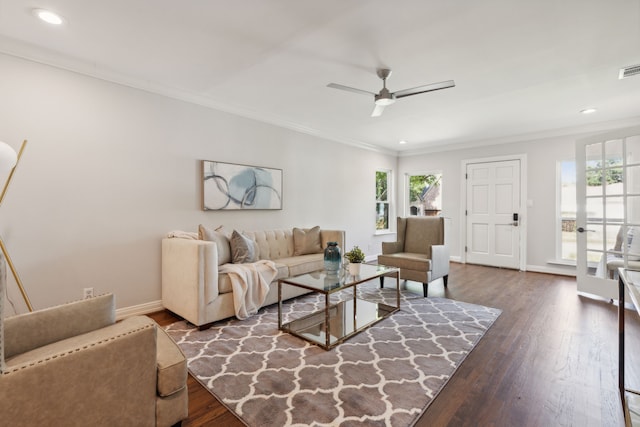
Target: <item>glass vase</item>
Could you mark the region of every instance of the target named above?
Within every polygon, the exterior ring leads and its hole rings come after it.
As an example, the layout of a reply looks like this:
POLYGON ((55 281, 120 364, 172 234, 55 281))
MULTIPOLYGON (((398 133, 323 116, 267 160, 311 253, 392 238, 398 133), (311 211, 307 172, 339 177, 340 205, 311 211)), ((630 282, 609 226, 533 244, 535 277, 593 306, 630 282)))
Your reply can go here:
POLYGON ((341 264, 341 252, 337 242, 328 242, 326 247, 324 251, 324 267, 328 274, 336 274, 340 268, 341 264))

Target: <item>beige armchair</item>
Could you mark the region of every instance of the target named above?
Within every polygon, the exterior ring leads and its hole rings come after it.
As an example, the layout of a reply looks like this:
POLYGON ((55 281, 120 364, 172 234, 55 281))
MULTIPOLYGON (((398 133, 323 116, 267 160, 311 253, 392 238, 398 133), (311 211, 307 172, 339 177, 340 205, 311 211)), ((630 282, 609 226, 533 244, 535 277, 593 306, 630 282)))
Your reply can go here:
MULTIPOLYGON (((449 262, 449 250, 445 243, 445 227, 444 218, 438 217, 411 217, 405 218, 397 217, 397 242, 382 242, 382 255, 378 255, 378 264, 400 268, 400 278, 404 280, 410 280, 423 283, 423 291, 424 297, 428 296, 428 284, 436 279, 443 278, 444 286, 448 286, 449 262)), ((380 277, 380 286, 384 287, 384 277, 380 277)))
POLYGON ((6 271, 4 259, 0 257, 0 412, 3 426, 169 426, 178 424, 187 417, 188 405, 186 360, 180 349, 153 320, 145 316, 135 316, 116 323, 114 295, 109 294, 7 318, 2 316, 5 295, 6 271))

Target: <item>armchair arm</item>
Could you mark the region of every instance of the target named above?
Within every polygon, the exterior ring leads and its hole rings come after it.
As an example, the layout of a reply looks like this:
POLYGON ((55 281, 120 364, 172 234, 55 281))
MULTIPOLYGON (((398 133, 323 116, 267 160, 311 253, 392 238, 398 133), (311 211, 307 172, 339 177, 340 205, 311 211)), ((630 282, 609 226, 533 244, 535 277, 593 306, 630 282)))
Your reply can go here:
POLYGON ((449 249, 447 245, 434 245, 431 247, 432 255, 432 266, 431 279, 434 280, 441 277, 445 276, 449 274, 449 266, 450 258, 449 249))
POLYGON ((382 242, 382 253, 385 254, 389 254, 398 253, 403 251, 403 242, 382 242))
POLYGON ((15 426, 44 425, 125 425, 147 426, 155 424, 156 378, 156 323, 144 316, 137 316, 98 330, 51 344, 8 359, 6 370, 0 376, 0 409, 4 424, 15 426))
POLYGON ((206 317, 206 306, 218 297, 219 293, 218 284, 218 253, 216 243, 207 241, 172 238, 164 238, 162 242, 162 301, 164 307, 178 314, 185 319, 197 325, 208 323, 206 317))

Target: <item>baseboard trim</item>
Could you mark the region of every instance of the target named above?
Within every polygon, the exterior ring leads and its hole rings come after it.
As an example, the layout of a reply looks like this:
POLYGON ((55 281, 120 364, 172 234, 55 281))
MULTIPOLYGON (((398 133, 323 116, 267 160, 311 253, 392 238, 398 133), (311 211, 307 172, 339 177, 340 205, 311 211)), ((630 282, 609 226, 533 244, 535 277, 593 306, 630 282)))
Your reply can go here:
POLYGON ((534 272, 559 275, 567 276, 576 277, 576 273, 575 269, 563 269, 559 268, 547 267, 535 265, 529 265, 526 267, 528 272, 534 272))
POLYGON ((122 320, 122 319, 137 315, 144 315, 155 312, 159 311, 164 310, 161 299, 156 301, 154 301, 133 306, 121 308, 116 310, 116 320, 122 320))

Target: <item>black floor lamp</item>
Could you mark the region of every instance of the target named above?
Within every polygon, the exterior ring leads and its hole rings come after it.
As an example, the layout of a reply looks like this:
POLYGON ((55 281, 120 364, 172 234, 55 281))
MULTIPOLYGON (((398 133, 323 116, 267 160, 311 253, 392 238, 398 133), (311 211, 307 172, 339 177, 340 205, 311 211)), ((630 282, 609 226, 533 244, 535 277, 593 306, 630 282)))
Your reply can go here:
MULTIPOLYGON (((1 205, 13 176, 15 170, 19 162, 27 142, 25 139, 17 155, 13 148, 4 142, 0 142, 0 182, 5 181, 4 186, 0 195, 0 205, 1 205)), ((2 238, 0 237, 0 246, 6 260, 27 306, 29 311, 33 311, 33 308, 19 276, 16 270, 2 238)))

